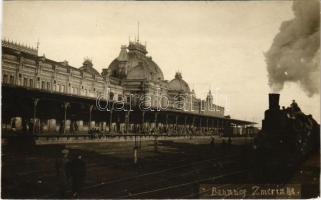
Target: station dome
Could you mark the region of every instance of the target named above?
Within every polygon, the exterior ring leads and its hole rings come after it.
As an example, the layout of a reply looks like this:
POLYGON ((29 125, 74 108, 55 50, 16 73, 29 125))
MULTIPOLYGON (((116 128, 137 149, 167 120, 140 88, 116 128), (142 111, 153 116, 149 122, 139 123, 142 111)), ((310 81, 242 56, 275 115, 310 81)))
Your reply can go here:
POLYGON ((118 57, 112 61, 112 62, 109 66, 110 76, 119 78, 134 79, 144 79, 154 81, 160 81, 164 80, 163 73, 157 64, 153 61, 151 57, 146 55, 148 53, 145 46, 137 41, 135 42, 129 42, 129 46, 122 45, 121 50, 118 57))
POLYGON ((190 89, 189 86, 186 81, 184 81, 180 72, 178 72, 175 74, 175 78, 168 83, 168 90, 175 91, 179 92, 190 93, 190 89))

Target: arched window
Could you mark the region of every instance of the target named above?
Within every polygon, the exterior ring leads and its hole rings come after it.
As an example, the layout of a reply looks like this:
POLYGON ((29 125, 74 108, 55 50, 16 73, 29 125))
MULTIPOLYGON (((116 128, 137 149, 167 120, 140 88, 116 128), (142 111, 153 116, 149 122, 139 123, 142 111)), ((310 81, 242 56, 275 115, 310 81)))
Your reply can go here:
POLYGON ((36 88, 40 89, 40 77, 37 77, 36 84, 36 88))
POLYGON ((110 92, 109 97, 110 100, 113 100, 114 97, 114 93, 112 92, 110 92))
POLYGON ((7 74, 3 74, 3 83, 8 83, 8 75, 7 74))
POLYGON ((14 76, 12 75, 10 75, 10 84, 14 84, 14 76))
POLYGON ((22 85, 22 76, 23 75, 19 74, 18 85, 22 85))
POLYGON ((31 79, 29 80, 30 84, 30 87, 33 87, 34 86, 33 81, 33 79, 31 79))
POLYGON ((54 79, 53 84, 53 91, 57 91, 56 79, 55 81, 54 79))
POLYGON ((27 87, 28 85, 28 79, 26 78, 24 78, 23 86, 27 87))

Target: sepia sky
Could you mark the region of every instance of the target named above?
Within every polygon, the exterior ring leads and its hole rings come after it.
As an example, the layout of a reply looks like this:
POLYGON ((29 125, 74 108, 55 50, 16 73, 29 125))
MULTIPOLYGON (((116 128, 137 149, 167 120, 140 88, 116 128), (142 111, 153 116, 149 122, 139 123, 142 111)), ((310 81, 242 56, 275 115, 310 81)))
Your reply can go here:
MULTIPOLYGON (((293 18, 292 1, 274 1, 192 2, 106 2, 68 1, 64 2, 38 1, 25 2, 21 1, 11 2, 5 1, 3 5, 3 29, 2 37, 35 46, 37 41, 40 41, 40 55, 45 54, 47 58, 59 61, 67 60, 73 67, 80 67, 85 57, 91 58, 96 69, 101 72, 102 68, 107 68, 113 59, 118 56, 121 44, 128 44, 129 36, 133 41, 137 33, 137 21, 140 21, 140 39, 142 43, 147 42, 147 49, 154 60, 163 71, 166 80, 172 80, 176 71, 182 72, 184 80, 188 82, 191 89, 195 89, 197 96, 204 98, 210 88, 216 96, 218 102, 229 110, 225 113, 230 115, 234 118, 253 120, 260 123, 268 106, 268 94, 270 90, 268 83, 264 53, 269 49, 282 21, 293 18)), ((320 122, 320 96, 316 95, 310 98, 294 83, 287 83, 281 92, 281 105, 289 106, 292 99, 296 100, 303 111, 311 114, 320 122)))

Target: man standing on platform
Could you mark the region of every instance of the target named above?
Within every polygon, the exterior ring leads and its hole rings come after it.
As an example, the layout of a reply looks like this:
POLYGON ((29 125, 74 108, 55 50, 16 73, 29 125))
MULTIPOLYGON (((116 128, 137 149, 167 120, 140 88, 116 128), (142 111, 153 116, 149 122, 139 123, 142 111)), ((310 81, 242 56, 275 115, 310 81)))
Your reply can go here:
POLYGON ((70 174, 70 161, 68 157, 69 153, 69 151, 68 149, 64 149, 63 151, 62 149, 62 157, 58 158, 55 163, 57 179, 58 182, 59 194, 62 198, 65 198, 68 185, 68 181, 70 174))
POLYGON ((86 165, 82 158, 81 154, 78 154, 71 164, 71 172, 72 186, 73 198, 77 198, 78 197, 84 182, 86 174, 86 165))

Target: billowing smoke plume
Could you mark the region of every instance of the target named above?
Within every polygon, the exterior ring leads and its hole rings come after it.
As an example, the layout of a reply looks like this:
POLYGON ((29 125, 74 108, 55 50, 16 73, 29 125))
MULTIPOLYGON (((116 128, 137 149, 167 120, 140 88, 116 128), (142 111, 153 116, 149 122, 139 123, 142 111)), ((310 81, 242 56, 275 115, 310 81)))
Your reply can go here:
POLYGON ((293 7, 292 7, 295 17, 294 19, 281 23, 280 31, 275 37, 272 45, 266 54, 265 54, 269 79, 269 85, 274 92, 282 90, 285 82, 295 82, 299 84, 309 97, 310 96, 319 93, 320 75, 319 76, 320 56, 320 5, 319 0, 297 0, 293 2, 293 7))

